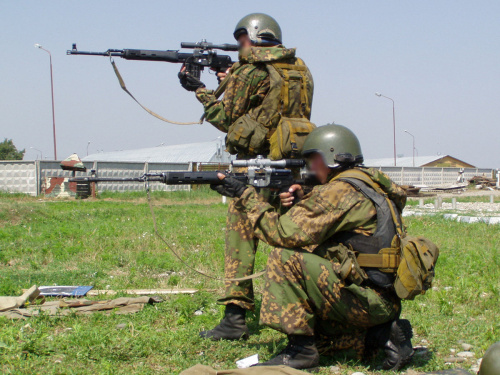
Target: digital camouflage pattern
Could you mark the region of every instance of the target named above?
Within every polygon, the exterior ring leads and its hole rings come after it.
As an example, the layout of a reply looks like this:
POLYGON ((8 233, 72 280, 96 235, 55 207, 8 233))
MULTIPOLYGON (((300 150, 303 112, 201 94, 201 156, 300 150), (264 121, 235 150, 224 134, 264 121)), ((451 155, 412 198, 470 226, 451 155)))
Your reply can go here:
MULTIPOLYGON (((335 180, 342 177, 342 173, 333 176, 329 182, 315 188, 285 214, 281 215, 270 205, 259 198, 254 188, 249 187, 235 203, 235 208, 246 215, 255 234, 258 238, 276 247, 270 255, 267 263, 266 284, 261 307, 261 323, 288 334, 313 335, 318 331, 335 341, 340 349, 353 346, 360 354, 364 344, 364 336, 368 328, 394 319, 400 313, 400 300, 392 293, 376 288, 346 283, 339 276, 339 264, 326 258, 319 245, 338 232, 346 231, 370 235, 376 231, 376 210, 371 201, 346 182, 335 180)), ((406 201, 405 192, 382 173, 373 169, 359 168, 379 184, 401 211, 406 201)))
POLYGON ((274 47, 253 47, 241 49, 239 53, 239 63, 234 66, 231 70, 229 80, 222 100, 217 100, 213 90, 209 90, 205 88, 201 88, 196 91, 196 97, 203 104, 205 112, 205 119, 221 131, 227 133, 231 125, 239 118, 250 111, 258 109, 261 105, 263 100, 270 88, 270 77, 265 65, 267 63, 280 61, 287 62, 291 60, 292 64, 295 56, 295 49, 288 49, 282 46, 274 47))

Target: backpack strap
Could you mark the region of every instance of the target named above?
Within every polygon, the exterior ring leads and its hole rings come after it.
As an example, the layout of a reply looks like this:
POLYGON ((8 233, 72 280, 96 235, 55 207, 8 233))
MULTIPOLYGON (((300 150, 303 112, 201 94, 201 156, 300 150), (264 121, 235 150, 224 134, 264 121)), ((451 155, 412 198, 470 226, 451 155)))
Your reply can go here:
POLYGON ((358 169, 349 169, 342 172, 337 176, 333 178, 333 180, 352 179, 356 179, 360 180, 369 186, 384 198, 388 203, 395 227, 396 227, 396 231, 399 237, 404 237, 405 235, 402 222, 400 215, 396 214, 395 204, 389 199, 387 195, 378 184, 369 177, 369 175, 358 169))
MULTIPOLYGON (((361 171, 355 169, 346 171, 337 176, 334 180, 342 181, 348 183, 370 200, 376 206, 377 216, 382 212, 387 212, 388 205, 390 212, 398 237, 402 234, 400 217, 395 213, 394 204, 383 191, 378 184, 361 171)), ((377 268, 384 272, 393 273, 397 270, 401 261, 401 257, 399 248, 382 248, 377 254, 371 254, 361 253, 356 255, 356 259, 360 267, 377 268)))
POLYGON ((214 92, 214 96, 218 99, 225 91, 230 78, 233 74, 241 65, 239 62, 235 62, 230 69, 229 73, 226 76, 220 83, 216 90, 214 92))

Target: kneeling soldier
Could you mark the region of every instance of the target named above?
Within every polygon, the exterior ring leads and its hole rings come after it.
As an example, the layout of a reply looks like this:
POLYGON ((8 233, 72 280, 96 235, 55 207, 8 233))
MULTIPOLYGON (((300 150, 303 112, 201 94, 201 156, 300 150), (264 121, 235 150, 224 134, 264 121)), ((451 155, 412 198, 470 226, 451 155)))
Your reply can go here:
POLYGON ((358 139, 348 128, 340 125, 327 125, 315 129, 306 140, 302 153, 321 184, 305 196, 300 185, 293 185, 288 193, 281 193, 282 205, 292 207, 286 214, 280 215, 275 208, 260 198, 255 189, 231 178, 225 178, 225 185, 212 186, 220 193, 235 197, 234 207, 248 218, 258 238, 276 247, 271 253, 267 263, 266 282, 260 315, 261 323, 288 335, 288 345, 283 351, 263 365, 286 365, 299 369, 311 368, 319 364, 318 344, 320 339, 334 350, 353 348, 360 354, 372 353, 381 347, 385 352, 384 369, 397 370, 409 362, 413 354, 411 342, 412 330, 409 321, 400 319, 401 302, 392 288, 397 260, 378 254, 379 250, 389 248, 396 232, 391 209, 399 218, 406 201, 405 192, 380 171, 361 167, 363 158, 358 139))

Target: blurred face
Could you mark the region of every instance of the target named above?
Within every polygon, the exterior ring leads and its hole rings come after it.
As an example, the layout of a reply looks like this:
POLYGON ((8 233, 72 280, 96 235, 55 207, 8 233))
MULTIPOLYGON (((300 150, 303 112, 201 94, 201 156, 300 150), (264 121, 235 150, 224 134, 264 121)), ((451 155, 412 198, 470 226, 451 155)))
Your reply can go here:
POLYGON ((317 153, 312 153, 307 159, 308 166, 311 171, 315 173, 317 179, 323 184, 327 183, 329 173, 331 172, 329 167, 325 163, 321 154, 317 153))
POLYGON ((243 34, 237 39, 240 48, 250 47, 253 45, 248 35, 249 34, 243 34))

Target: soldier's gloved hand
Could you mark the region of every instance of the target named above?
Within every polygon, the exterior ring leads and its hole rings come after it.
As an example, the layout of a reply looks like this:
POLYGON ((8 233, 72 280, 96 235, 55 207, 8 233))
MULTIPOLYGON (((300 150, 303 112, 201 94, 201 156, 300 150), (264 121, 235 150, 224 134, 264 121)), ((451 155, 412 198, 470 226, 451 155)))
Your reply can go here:
POLYGON ((205 84, 200 80, 197 78, 189 74, 188 72, 184 71, 180 71, 178 74, 181 86, 188 91, 195 91, 199 88, 205 87, 205 84))
POLYGON ((226 177, 223 173, 218 173, 218 178, 224 182, 224 183, 220 185, 210 184, 210 188, 215 191, 222 195, 233 198, 236 197, 240 197, 247 188, 247 185, 240 181, 232 177, 226 177))

